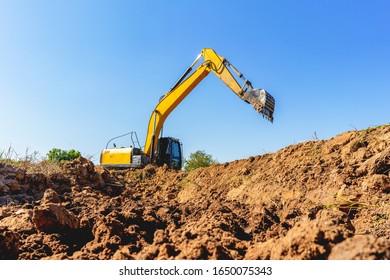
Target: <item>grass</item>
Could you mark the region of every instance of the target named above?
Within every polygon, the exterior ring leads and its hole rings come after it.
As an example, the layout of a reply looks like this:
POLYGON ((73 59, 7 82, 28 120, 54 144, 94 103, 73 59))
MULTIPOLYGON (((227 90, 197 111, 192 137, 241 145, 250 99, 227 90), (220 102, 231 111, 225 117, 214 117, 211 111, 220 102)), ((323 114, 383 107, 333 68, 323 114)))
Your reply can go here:
POLYGON ((61 163, 50 161, 43 157, 36 151, 31 152, 27 148, 24 154, 18 154, 11 146, 7 150, 0 151, 0 163, 6 165, 10 165, 24 170, 28 173, 41 173, 47 175, 57 173, 61 171, 61 163))

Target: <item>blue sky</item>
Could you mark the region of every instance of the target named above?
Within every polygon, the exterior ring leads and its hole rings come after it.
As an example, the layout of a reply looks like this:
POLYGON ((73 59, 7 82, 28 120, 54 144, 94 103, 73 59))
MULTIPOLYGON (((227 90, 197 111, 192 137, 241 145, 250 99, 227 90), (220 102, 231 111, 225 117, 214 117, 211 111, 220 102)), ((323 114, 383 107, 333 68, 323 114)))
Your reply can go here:
MULTIPOLYGON (((110 138, 131 131, 136 131, 142 146, 145 139, 149 118, 161 95, 168 91, 203 48, 210 47, 226 58, 250 80, 255 87, 264 88, 276 98, 275 122, 271 124, 265 120, 249 105, 241 101, 212 73, 184 100, 165 122, 163 135, 177 137, 183 142, 185 155, 203 149, 222 163, 274 151, 294 143, 313 139, 314 133, 321 139, 327 139, 345 131, 389 123, 390 111, 390 1, 302 1, 248 1, 206 1, 202 0, 190 1, 34 1, 0 0, 0 6, 0 151, 13 147, 21 155, 27 150, 38 151, 43 157, 51 148, 76 149, 98 162, 100 153, 110 138)), ((123 139, 118 145, 129 145, 129 139, 123 139)))

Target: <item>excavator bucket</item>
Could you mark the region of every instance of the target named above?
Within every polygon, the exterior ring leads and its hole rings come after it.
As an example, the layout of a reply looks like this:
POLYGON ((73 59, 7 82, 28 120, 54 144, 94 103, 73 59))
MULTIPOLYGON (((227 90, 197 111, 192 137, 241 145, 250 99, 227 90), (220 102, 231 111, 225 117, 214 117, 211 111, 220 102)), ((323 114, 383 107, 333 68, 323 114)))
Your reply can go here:
POLYGON ((271 122, 273 122, 273 116, 275 105, 275 99, 267 92, 263 89, 251 89, 245 92, 244 92, 242 97, 244 101, 253 105, 254 109, 260 113, 265 118, 271 122))

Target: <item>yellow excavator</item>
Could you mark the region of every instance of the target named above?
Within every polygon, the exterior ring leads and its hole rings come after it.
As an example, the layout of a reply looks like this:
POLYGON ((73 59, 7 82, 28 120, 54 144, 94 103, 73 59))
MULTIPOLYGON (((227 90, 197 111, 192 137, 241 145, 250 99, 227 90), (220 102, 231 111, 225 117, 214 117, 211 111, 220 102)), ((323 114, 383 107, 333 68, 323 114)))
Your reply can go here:
POLYGON ((152 113, 149 122, 143 152, 139 144, 138 138, 135 132, 130 132, 132 143, 133 145, 129 147, 116 147, 108 148, 108 145, 112 140, 122 136, 116 137, 110 140, 105 149, 101 152, 100 164, 107 167, 142 167, 150 163, 154 163, 160 166, 167 164, 169 168, 179 170, 182 166, 182 147, 179 140, 171 137, 162 137, 158 138, 164 122, 168 116, 198 84, 211 72, 212 72, 226 84, 239 98, 253 106, 263 117, 272 122, 275 105, 275 100, 269 93, 262 89, 257 89, 253 88, 251 82, 244 77, 240 72, 223 57, 219 55, 211 48, 205 48, 192 64, 185 72, 171 89, 162 97, 152 113), (231 71, 244 81, 241 85, 236 80, 231 71), (202 57, 204 59, 195 70, 192 69, 196 66, 202 57))

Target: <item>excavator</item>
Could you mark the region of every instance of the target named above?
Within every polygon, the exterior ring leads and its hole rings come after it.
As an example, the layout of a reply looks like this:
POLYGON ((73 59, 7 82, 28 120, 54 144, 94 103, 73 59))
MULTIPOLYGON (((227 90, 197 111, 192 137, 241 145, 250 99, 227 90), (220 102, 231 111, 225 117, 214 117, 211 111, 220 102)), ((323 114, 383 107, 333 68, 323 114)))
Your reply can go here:
POLYGON ((100 164, 107 167, 122 168, 131 167, 140 168, 150 163, 153 163, 159 166, 167 165, 169 169, 180 170, 182 167, 183 160, 182 153, 182 145, 178 139, 171 137, 158 137, 162 129, 164 122, 169 115, 188 95, 211 71, 221 80, 242 100, 252 105, 254 109, 270 122, 273 122, 273 116, 275 105, 275 100, 267 91, 257 88, 253 88, 251 82, 248 80, 225 58, 219 55, 212 48, 204 48, 196 59, 175 84, 166 94, 161 97, 159 102, 153 111, 149 120, 144 148, 144 150, 141 149, 136 132, 131 132, 111 139, 107 144, 100 157, 100 164), (108 148, 109 143, 114 139, 124 136, 130 134, 133 146, 127 147, 116 147, 108 148), (232 72, 236 74, 239 78, 243 80, 242 84, 238 83, 232 72), (193 70, 197 64, 197 68, 193 70), (202 62, 199 61, 203 58, 202 62))

